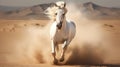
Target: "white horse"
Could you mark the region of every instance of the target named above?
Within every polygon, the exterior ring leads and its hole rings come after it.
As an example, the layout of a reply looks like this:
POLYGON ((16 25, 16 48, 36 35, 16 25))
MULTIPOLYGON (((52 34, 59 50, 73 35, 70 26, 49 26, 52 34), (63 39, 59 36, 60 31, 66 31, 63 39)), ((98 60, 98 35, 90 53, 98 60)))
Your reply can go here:
POLYGON ((54 58, 54 64, 57 64, 58 62, 57 58, 56 57, 56 52, 55 48, 59 47, 58 46, 58 44, 62 44, 62 50, 61 57, 59 61, 62 62, 64 61, 64 55, 67 48, 67 47, 70 43, 74 37, 76 32, 76 27, 74 22, 66 20, 66 16, 65 15, 67 12, 65 5, 66 5, 65 2, 61 1, 59 2, 57 2, 55 6, 48 8, 48 11, 47 9, 49 17, 54 21, 52 24, 50 31, 51 42, 52 44, 51 43, 52 49, 52 54, 54 58))

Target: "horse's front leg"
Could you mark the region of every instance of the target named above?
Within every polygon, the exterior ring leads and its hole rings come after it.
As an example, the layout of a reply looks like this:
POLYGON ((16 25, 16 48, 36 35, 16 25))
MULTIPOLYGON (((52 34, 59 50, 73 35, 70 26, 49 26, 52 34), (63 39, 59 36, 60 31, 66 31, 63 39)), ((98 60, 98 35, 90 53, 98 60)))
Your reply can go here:
POLYGON ((53 63, 56 64, 58 63, 58 61, 56 57, 56 55, 55 48, 57 44, 55 42, 54 43, 52 39, 52 55, 54 59, 53 63))
POLYGON ((61 62, 65 61, 64 60, 65 51, 66 51, 68 44, 69 46, 70 41, 65 41, 63 45, 62 46, 62 51, 60 61, 61 62))

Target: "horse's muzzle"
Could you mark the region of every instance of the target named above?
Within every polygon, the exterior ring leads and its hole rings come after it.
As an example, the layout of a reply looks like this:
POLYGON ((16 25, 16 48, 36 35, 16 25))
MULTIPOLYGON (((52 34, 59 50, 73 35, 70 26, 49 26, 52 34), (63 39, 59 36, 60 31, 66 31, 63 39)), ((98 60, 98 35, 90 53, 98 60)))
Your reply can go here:
POLYGON ((60 29, 62 28, 62 23, 61 21, 58 25, 57 23, 57 28, 60 29))

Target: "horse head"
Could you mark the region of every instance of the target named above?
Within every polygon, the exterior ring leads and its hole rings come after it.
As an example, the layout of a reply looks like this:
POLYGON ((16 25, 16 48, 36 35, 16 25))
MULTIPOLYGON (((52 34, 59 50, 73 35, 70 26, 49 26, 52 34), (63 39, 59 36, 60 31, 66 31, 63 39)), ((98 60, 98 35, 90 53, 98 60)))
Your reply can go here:
POLYGON ((58 29, 61 29, 63 21, 64 21, 65 15, 67 13, 66 4, 64 1, 59 1, 55 3, 55 6, 59 8, 58 9, 55 14, 56 16, 55 20, 56 19, 55 21, 57 22, 57 25, 56 25, 58 29))
POLYGON ((54 2, 54 6, 50 7, 46 10, 48 12, 45 14, 48 14, 48 17, 52 20, 57 23, 56 27, 59 29, 61 29, 63 21, 65 17, 66 12, 67 14, 66 3, 63 1, 59 1, 55 3, 54 2))

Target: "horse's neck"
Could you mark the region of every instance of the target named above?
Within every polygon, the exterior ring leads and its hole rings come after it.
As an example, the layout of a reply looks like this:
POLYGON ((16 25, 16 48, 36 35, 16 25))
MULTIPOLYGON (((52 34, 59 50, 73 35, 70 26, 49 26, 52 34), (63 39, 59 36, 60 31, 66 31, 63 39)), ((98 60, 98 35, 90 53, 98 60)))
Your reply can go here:
POLYGON ((66 27, 66 21, 67 23, 66 18, 66 16, 63 21, 62 28, 63 29, 67 28, 66 27))

